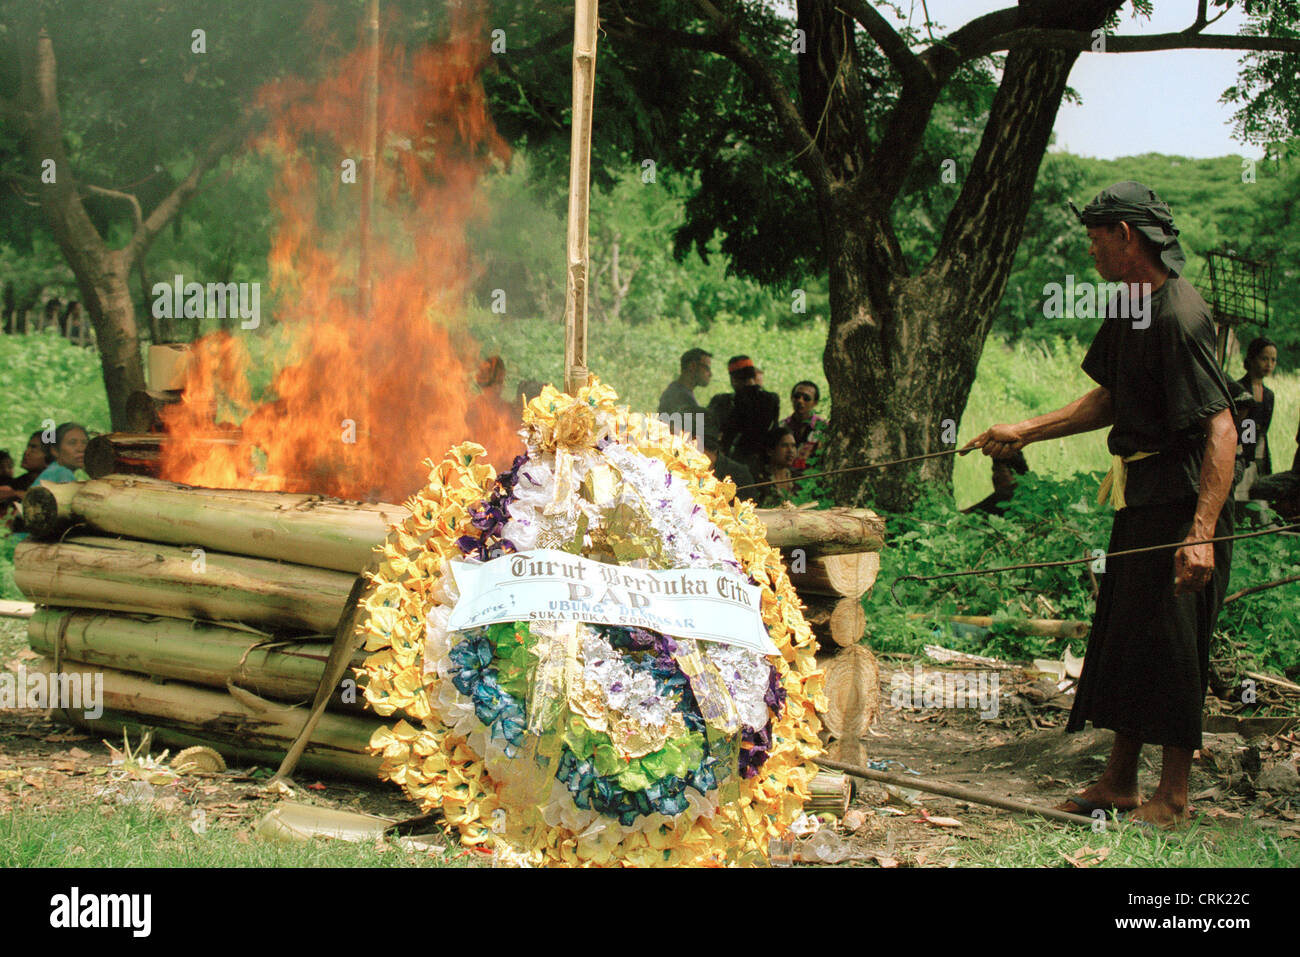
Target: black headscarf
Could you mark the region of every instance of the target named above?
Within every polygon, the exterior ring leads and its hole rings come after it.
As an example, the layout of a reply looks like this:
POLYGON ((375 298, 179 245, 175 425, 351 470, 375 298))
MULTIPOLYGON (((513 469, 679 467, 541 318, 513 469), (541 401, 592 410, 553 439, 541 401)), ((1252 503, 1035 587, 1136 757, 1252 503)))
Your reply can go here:
POLYGON ((1123 221, 1138 230, 1156 245, 1162 262, 1174 276, 1180 276, 1186 266, 1186 257, 1177 239, 1179 231, 1174 225, 1170 207, 1158 198, 1154 191, 1135 181, 1124 181, 1105 189, 1081 211, 1071 201, 1070 208, 1085 227, 1113 225, 1123 221))

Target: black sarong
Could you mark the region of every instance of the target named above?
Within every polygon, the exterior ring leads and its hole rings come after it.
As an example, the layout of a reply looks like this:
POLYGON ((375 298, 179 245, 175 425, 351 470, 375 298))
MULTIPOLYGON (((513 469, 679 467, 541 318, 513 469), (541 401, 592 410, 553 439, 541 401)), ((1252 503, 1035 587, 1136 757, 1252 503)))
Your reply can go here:
MULTIPOLYGON (((1215 569, 1203 590, 1174 597, 1174 549, 1107 559, 1083 668, 1066 731, 1083 731, 1086 721, 1147 743, 1196 749, 1201 746, 1202 708, 1209 675, 1209 645, 1230 577, 1231 542, 1214 543, 1215 569)), ((1108 552, 1184 540, 1194 517, 1195 501, 1180 503, 1128 507, 1115 515, 1108 552)), ((1222 508, 1214 537, 1232 535, 1232 502, 1222 508)))

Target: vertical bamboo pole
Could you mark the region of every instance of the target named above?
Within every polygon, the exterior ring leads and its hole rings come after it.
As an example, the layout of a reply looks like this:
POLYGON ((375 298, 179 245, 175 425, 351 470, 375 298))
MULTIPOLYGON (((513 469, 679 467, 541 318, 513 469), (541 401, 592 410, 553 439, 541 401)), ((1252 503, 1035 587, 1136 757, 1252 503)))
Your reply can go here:
POLYGON ((363 107, 363 159, 360 219, 360 257, 358 271, 360 309, 365 319, 371 319, 373 312, 373 285, 371 259, 372 210, 377 161, 377 128, 379 51, 379 0, 369 0, 366 31, 369 65, 363 107))
POLYGON ((589 253, 588 240, 591 128, 594 97, 594 78, 596 51, 597 0, 576 0, 574 37, 570 185, 568 216, 565 327, 565 389, 571 396, 587 383, 587 336, 589 253))

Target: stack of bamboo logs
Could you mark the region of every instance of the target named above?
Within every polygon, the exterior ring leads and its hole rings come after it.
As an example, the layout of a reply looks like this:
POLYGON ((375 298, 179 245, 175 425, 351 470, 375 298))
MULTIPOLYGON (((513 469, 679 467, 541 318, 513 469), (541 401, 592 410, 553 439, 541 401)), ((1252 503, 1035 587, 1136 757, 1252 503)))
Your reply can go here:
MULTIPOLYGON (((29 622, 29 641, 48 671, 103 673, 105 715, 95 720, 70 711, 67 719, 100 735, 155 729, 154 739, 173 746, 209 745, 234 760, 276 764, 301 728, 320 679, 336 627, 355 599, 354 584, 392 524, 406 520, 403 507, 349 502, 308 494, 194 488, 136 475, 115 475, 82 483, 37 487, 24 500, 24 518, 33 539, 15 549, 15 581, 39 609, 29 622)), ((883 522, 867 510, 760 511, 772 542, 785 550, 806 600, 828 611, 816 627, 838 643, 855 643, 863 630, 857 599, 875 578, 876 556, 883 540, 883 522)), ((378 763, 364 748, 381 719, 361 707, 362 692, 347 680, 334 694, 300 764, 305 770, 374 779, 378 763)))

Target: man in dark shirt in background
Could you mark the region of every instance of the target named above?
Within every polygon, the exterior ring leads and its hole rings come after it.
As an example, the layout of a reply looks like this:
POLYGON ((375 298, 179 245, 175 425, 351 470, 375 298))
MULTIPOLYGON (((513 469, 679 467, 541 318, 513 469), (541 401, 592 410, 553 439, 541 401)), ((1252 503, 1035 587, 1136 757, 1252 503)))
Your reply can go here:
POLYGON ((686 416, 704 412, 704 408, 696 399, 693 391, 696 387, 707 386, 711 379, 711 354, 700 348, 692 348, 680 356, 680 372, 678 378, 672 381, 660 396, 658 412, 664 415, 681 415, 680 427, 689 431, 693 427, 687 425, 686 416))
MULTIPOLYGON (((1227 380, 1215 357, 1215 332, 1205 300, 1181 276, 1185 263, 1170 209, 1142 184, 1124 181, 1104 191, 1078 215, 1091 241, 1089 251, 1103 280, 1122 282, 1082 366, 1098 387, 1057 411, 1013 425, 995 425, 969 444, 997 457, 1036 441, 1112 426, 1108 439, 1113 465, 1103 486, 1116 510, 1108 552, 1226 536, 1232 533, 1232 508, 1223 508, 1231 488, 1238 436, 1227 380)), ((1111 756, 1100 780, 1060 806, 1066 811, 1131 810, 1130 818, 1169 828, 1187 819, 1187 785, 1193 751, 1201 745, 1201 717, 1208 676, 1209 642, 1228 583, 1231 543, 1218 541, 1108 558, 1068 731, 1082 730, 1086 721, 1116 731, 1111 756), (1157 790, 1143 803, 1137 784, 1137 765, 1143 743, 1163 745, 1163 766, 1157 790)))

